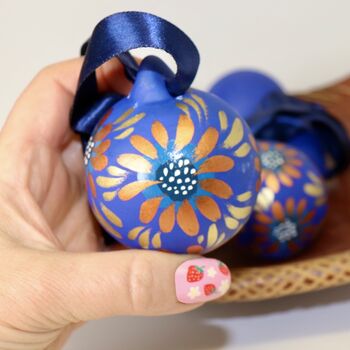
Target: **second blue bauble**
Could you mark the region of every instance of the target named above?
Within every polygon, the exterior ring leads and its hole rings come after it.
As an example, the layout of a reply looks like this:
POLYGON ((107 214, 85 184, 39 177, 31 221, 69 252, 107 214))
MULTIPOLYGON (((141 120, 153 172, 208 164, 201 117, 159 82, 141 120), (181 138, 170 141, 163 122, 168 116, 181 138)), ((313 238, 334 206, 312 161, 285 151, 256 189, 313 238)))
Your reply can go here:
POLYGON ((89 203, 97 219, 104 229, 117 240, 128 247, 169 251, 179 253, 205 253, 217 248, 235 235, 249 218, 256 199, 259 176, 259 164, 254 139, 246 123, 222 100, 211 94, 192 89, 183 95, 175 98, 168 93, 165 77, 144 63, 139 72, 130 95, 114 105, 98 124, 86 148, 85 159, 89 203))

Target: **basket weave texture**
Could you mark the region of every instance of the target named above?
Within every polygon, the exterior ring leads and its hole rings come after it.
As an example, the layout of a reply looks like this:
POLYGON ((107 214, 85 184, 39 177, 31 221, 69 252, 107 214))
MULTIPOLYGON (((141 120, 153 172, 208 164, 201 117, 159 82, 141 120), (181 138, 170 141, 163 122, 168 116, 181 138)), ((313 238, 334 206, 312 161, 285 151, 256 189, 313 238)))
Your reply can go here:
MULTIPOLYGON (((297 258, 283 263, 268 265, 264 265, 240 255, 240 251, 235 246, 234 240, 211 255, 221 259, 230 266, 232 275, 231 287, 227 294, 219 300, 219 302, 246 301, 253 301, 276 298, 294 294, 298 294, 342 285, 350 283, 350 170, 349 168, 336 178, 331 180, 328 184, 330 194, 329 199, 329 210, 319 237, 312 247, 297 258)), ((321 104, 336 118, 341 122, 350 134, 350 79, 348 79, 323 89, 298 96, 299 98, 321 104)))

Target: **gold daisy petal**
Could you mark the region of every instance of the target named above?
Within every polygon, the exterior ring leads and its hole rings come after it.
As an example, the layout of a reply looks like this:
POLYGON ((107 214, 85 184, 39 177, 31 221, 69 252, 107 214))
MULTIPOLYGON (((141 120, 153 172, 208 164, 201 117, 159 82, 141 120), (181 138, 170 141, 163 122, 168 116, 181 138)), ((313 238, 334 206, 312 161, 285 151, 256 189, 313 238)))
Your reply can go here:
POLYGON ((98 145, 94 148, 94 152, 98 154, 102 154, 108 150, 110 146, 111 142, 108 138, 107 140, 105 140, 98 145))
POLYGON ((182 112, 189 116, 190 116, 190 114, 189 107, 185 104, 181 102, 177 102, 176 105, 182 112))
POLYGON ((121 125, 114 129, 114 131, 116 131, 120 130, 125 129, 135 124, 144 118, 146 114, 144 113, 140 113, 135 115, 121 124, 121 125))
POLYGON ((208 248, 213 246, 216 242, 218 238, 218 232, 217 225, 215 224, 211 224, 209 227, 208 231, 207 242, 207 246, 208 248))
POLYGON ((216 244, 216 247, 220 246, 224 240, 226 235, 224 234, 226 233, 221 233, 218 239, 217 240, 215 246, 216 244))
POLYGON ((118 157, 117 158, 117 162, 124 167, 135 172, 146 173, 150 173, 152 169, 152 164, 142 156, 135 154, 123 154, 118 157))
POLYGON ((203 110, 206 118, 208 118, 208 109, 206 104, 204 100, 199 96, 195 94, 191 94, 192 98, 198 103, 203 110))
POLYGON ((214 222, 215 222, 221 218, 221 212, 219 207, 217 203, 211 197, 207 196, 197 196, 196 199, 196 204, 198 209, 201 213, 204 216, 208 219, 214 222))
POLYGON ((259 144, 259 149, 263 151, 268 151, 270 149, 270 145, 266 142, 260 141, 259 144))
POLYGON ((103 193, 103 197, 105 201, 110 201, 114 200, 117 194, 117 191, 111 191, 109 192, 105 192, 103 193))
POLYGON ((292 148, 287 148, 281 145, 282 144, 278 144, 277 143, 276 148, 278 148, 285 152, 285 154, 289 157, 294 157, 298 155, 298 151, 296 149, 292 148))
POLYGON ((152 143, 145 138, 139 135, 133 135, 130 139, 130 143, 132 144, 134 148, 144 155, 147 156, 152 159, 156 159, 158 157, 158 153, 157 150, 152 143))
POLYGON ((224 131, 228 128, 228 121, 226 113, 223 111, 219 111, 218 116, 219 116, 220 126, 221 130, 224 131))
POLYGON ((104 228, 107 232, 117 237, 118 238, 122 238, 121 234, 117 231, 107 222, 99 211, 94 203, 93 202, 92 209, 98 221, 104 228))
POLYGON ((253 148, 257 153, 258 151, 258 149, 255 137, 251 134, 250 133, 249 138, 250 142, 253 148))
POLYGON ((237 200, 241 202, 244 202, 248 200, 252 197, 252 192, 250 191, 246 191, 248 192, 245 192, 237 196, 237 200))
POLYGON ((320 185, 316 185, 309 183, 308 183, 304 185, 304 192, 313 197, 318 197, 324 195, 324 192, 321 186, 320 185))
POLYGON ((203 252, 203 247, 199 245, 192 245, 188 247, 186 251, 187 251, 188 254, 201 254, 202 250, 203 252))
POLYGON ((216 145, 219 137, 219 133, 218 132, 215 128, 209 127, 202 136, 199 141, 194 151, 195 156, 195 160, 196 162, 203 158, 207 156, 212 152, 216 145))
POLYGON ((225 156, 219 155, 208 158, 204 161, 200 166, 198 171, 197 174, 200 174, 212 172, 225 172, 231 170, 234 166, 234 161, 232 158, 225 156))
POLYGON ((321 178, 311 171, 309 171, 308 170, 307 175, 311 180, 313 182, 316 184, 320 184, 318 185, 322 184, 322 182, 321 178))
POLYGON ((114 121, 113 124, 117 124, 122 122, 134 111, 134 107, 132 107, 127 110, 114 121))
POLYGON ((109 166, 107 169, 107 171, 110 175, 118 177, 125 177, 127 175, 127 171, 120 168, 116 166, 109 166))
POLYGON ((255 217, 258 222, 269 225, 270 223, 271 225, 272 221, 271 217, 265 214, 260 212, 260 214, 258 211, 256 214, 255 212, 255 217))
POLYGON ((115 135, 114 139, 119 140, 127 138, 130 134, 131 135, 134 130, 134 129, 135 128, 131 127, 127 129, 122 132, 116 136, 115 135))
POLYGON ((159 218, 159 226, 162 232, 168 233, 168 232, 172 231, 173 228, 175 224, 175 204, 173 203, 165 209, 164 210, 161 214, 159 218))
POLYGON ((246 157, 249 153, 251 149, 251 147, 249 143, 246 142, 242 144, 234 153, 235 156, 242 158, 242 157, 246 157))
POLYGON ((239 225, 239 221, 234 218, 229 216, 225 216, 225 219, 224 217, 225 224, 227 228, 232 230, 236 229, 239 225))
POLYGON ((303 163, 301 159, 295 158, 290 158, 289 160, 288 158, 288 163, 292 164, 293 165, 298 167, 302 166, 303 163))
POLYGON ((193 137, 194 133, 194 125, 192 120, 189 116, 185 115, 180 115, 178 122, 176 133, 175 142, 175 151, 179 151, 181 150, 190 143, 193 137))
POLYGON ((166 129, 162 123, 158 121, 155 121, 152 125, 151 129, 152 135, 159 145, 163 147, 162 148, 166 149, 167 148, 169 139, 168 134, 166 129))
POLYGON ((273 173, 269 173, 266 177, 265 181, 268 188, 270 188, 274 193, 278 193, 280 189, 280 185, 277 176, 273 173))
POLYGON ((143 226, 138 226, 132 229, 128 232, 128 239, 133 240, 135 240, 143 229, 146 227, 143 226))
POLYGON ((125 180, 124 177, 111 177, 99 176, 96 178, 96 182, 100 187, 105 188, 109 188, 114 187, 120 184, 125 180))
POLYGON ((301 176, 301 174, 299 170, 292 166, 287 164, 283 165, 283 171, 287 173, 289 175, 295 178, 300 178, 301 176))
POLYGON ((161 248, 161 234, 162 233, 158 232, 153 236, 152 241, 152 243, 153 247, 157 249, 161 248))
POLYGON ((236 118, 233 123, 229 134, 225 140, 224 139, 223 147, 227 149, 230 149, 237 145, 242 139, 244 135, 244 130, 243 125, 240 119, 236 118))
POLYGON ((177 215, 177 222, 180 227, 187 235, 191 236, 195 236, 198 234, 199 230, 199 225, 197 217, 195 212, 193 208, 187 199, 182 202, 182 203, 178 210, 177 215))
POLYGON ((309 223, 314 217, 316 215, 316 211, 315 210, 311 210, 313 211, 308 212, 301 221, 302 226, 304 224, 305 224, 309 223))
POLYGON ((98 131, 94 137, 94 141, 96 142, 100 141, 106 137, 110 132, 112 128, 112 125, 110 124, 108 124, 106 125, 98 131))
POLYGON ((288 214, 288 215, 292 215, 294 213, 295 207, 295 203, 294 198, 291 197, 287 199, 286 204, 286 210, 288 214))
POLYGON ((301 199, 298 204, 297 207, 297 212, 300 217, 303 213, 304 215, 305 208, 306 210, 307 203, 306 199, 301 199))
POLYGON ((289 187, 291 187, 293 185, 293 181, 292 180, 287 174, 280 172, 278 175, 278 177, 281 183, 286 186, 289 187))
POLYGON ((184 98, 183 101, 184 102, 186 103, 194 109, 197 115, 199 120, 201 120, 202 114, 200 109, 197 103, 193 100, 189 98, 184 98))
POLYGON ((208 192, 209 192, 217 196, 217 197, 227 199, 231 197, 233 193, 232 188, 225 182, 221 180, 213 178, 209 178, 211 179, 205 179, 200 181, 199 183, 201 188, 208 192))
POLYGON ((122 227, 123 225, 122 220, 113 212, 103 204, 101 204, 101 209, 104 214, 110 222, 114 224, 115 226, 122 227))
POLYGON ((103 155, 104 154, 100 154, 91 158, 91 162, 92 166, 95 170, 100 171, 104 169, 108 164, 108 160, 107 156, 103 155))
POLYGON ((88 177, 88 182, 90 190, 94 198, 96 198, 97 193, 96 192, 96 187, 94 181, 94 180, 91 174, 89 172, 88 177))
POLYGON ((155 216, 156 215, 161 202, 163 198, 162 196, 158 197, 150 198, 142 203, 140 209, 139 218, 142 223, 147 224, 152 221, 155 216))
POLYGON ((121 200, 126 201, 127 201, 133 198, 147 188, 159 183, 159 181, 143 180, 139 181, 132 182, 126 185, 119 190, 118 195, 121 200))
POLYGON ((238 207, 231 205, 227 205, 227 208, 230 213, 234 218, 239 219, 244 219, 248 217, 250 215, 251 211, 252 208, 250 206, 242 207, 238 207))
POLYGON ((198 244, 202 244, 204 240, 204 236, 203 235, 199 235, 201 236, 198 236, 197 240, 198 244))
POLYGON ((271 209, 272 213, 275 219, 282 222, 285 218, 284 212, 282 204, 278 201, 276 201, 272 204, 271 209))
POLYGON ((149 248, 150 238, 150 229, 148 229, 146 230, 140 234, 139 239, 138 237, 138 242, 143 249, 147 249, 149 248))

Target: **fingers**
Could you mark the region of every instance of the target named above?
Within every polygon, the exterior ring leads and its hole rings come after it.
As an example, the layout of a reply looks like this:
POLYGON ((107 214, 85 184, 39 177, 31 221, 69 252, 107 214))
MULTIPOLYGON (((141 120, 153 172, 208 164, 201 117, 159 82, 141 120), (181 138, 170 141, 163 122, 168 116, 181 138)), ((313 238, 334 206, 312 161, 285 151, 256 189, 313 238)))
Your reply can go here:
MULTIPOLYGON (((4 132, 11 143, 39 142, 47 143, 55 147, 61 146, 65 142, 69 129, 69 114, 73 101, 83 60, 83 58, 78 58, 51 65, 45 68, 38 74, 24 91, 15 104, 5 125, 4 132)), ((100 92, 112 91, 127 94, 131 87, 131 83, 126 79, 123 67, 119 60, 113 59, 100 67, 96 73, 100 92)))
POLYGON ((68 322, 76 322, 102 318, 117 315, 157 315, 170 314, 188 311, 198 307, 203 303, 220 297, 228 290, 230 283, 230 273, 225 265, 214 259, 201 258, 196 259, 186 256, 150 251, 125 250, 117 252, 80 254, 60 253, 49 255, 45 263, 47 273, 42 274, 48 279, 45 283, 47 287, 45 298, 54 315, 61 315, 68 318, 68 322))

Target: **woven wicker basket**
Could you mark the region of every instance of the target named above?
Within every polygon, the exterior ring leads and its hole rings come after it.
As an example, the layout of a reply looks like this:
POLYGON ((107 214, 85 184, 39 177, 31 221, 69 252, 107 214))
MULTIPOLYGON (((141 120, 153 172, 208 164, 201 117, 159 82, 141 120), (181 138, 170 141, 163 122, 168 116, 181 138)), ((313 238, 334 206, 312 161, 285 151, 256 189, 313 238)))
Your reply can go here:
MULTIPOLYGON (((233 279, 229 292, 219 302, 246 301, 254 301, 275 298, 329 288, 350 283, 350 169, 346 169, 338 178, 332 180, 328 185, 330 189, 329 210, 320 236, 311 248, 296 259, 281 264, 263 265, 241 256, 239 251, 235 246, 234 240, 211 255, 218 257, 224 261, 230 266, 233 279)), ((350 134, 350 78, 332 86, 303 95, 297 96, 303 99, 319 103, 325 107, 332 115, 340 120, 350 134)))

